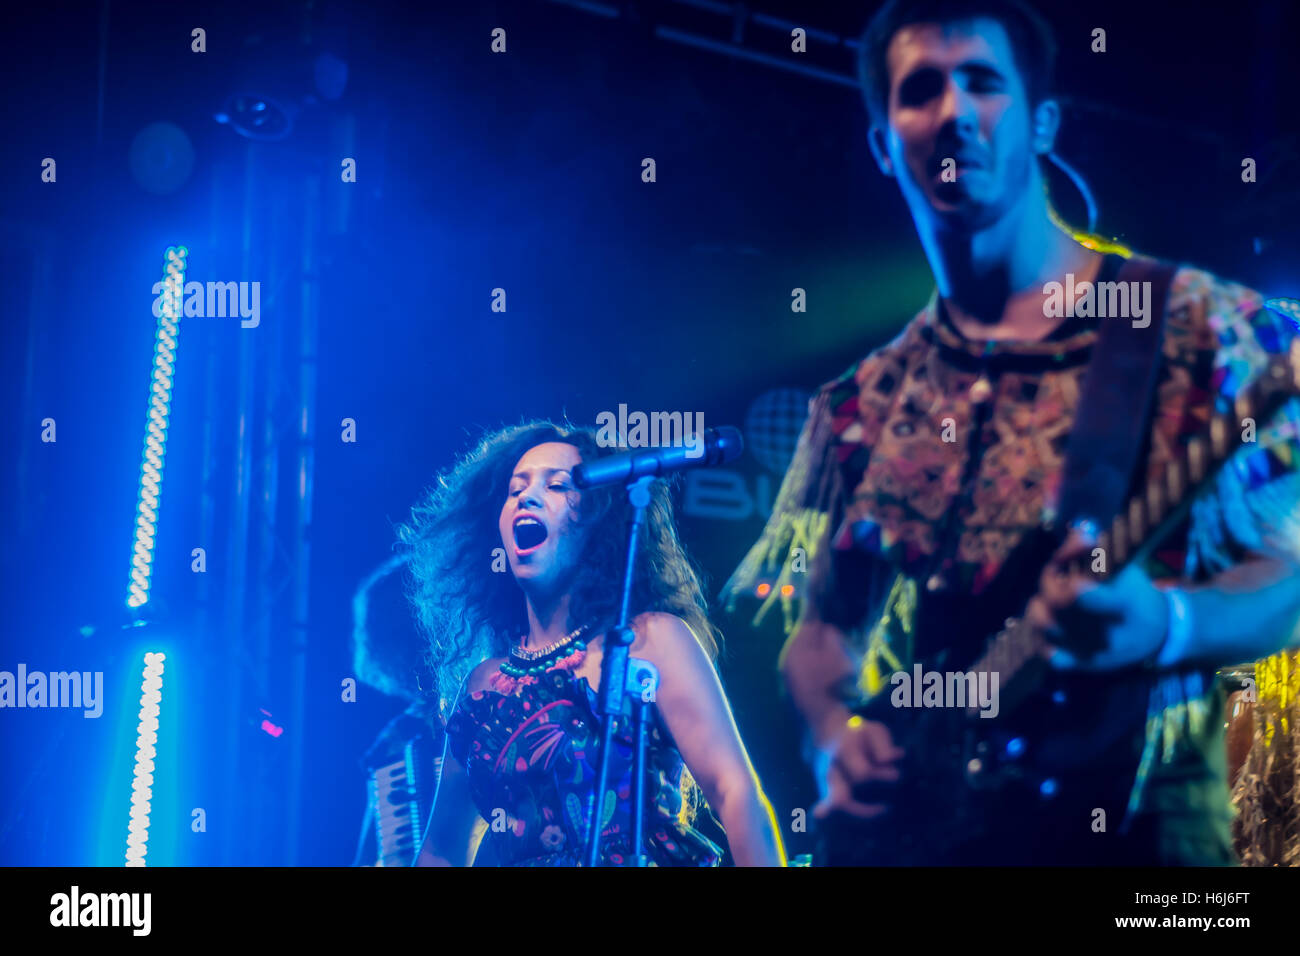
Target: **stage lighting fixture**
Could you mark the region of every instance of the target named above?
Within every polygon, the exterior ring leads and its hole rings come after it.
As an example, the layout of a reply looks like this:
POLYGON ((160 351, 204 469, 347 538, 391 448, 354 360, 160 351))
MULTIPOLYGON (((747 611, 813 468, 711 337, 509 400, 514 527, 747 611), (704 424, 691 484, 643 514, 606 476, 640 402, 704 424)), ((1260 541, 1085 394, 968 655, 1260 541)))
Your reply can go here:
POLYGON ((165 655, 161 653, 145 653, 137 731, 136 749, 126 856, 126 866, 145 866, 155 765, 165 655))
POLYGON ((220 124, 228 125, 239 135, 254 141, 272 142, 286 139, 293 130, 296 108, 284 105, 268 97, 244 94, 237 94, 229 97, 213 118, 220 124))
POLYGON ((149 599, 152 560, 159 510, 173 377, 178 340, 181 303, 188 249, 183 246, 172 246, 165 251, 164 284, 158 319, 136 520, 127 607, 140 609, 149 599))

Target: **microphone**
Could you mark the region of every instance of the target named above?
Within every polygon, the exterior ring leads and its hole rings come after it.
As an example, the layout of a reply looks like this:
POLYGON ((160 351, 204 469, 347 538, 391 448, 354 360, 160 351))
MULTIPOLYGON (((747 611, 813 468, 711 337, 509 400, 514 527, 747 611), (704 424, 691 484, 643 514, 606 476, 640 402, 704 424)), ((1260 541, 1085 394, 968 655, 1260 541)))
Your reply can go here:
POLYGON ((677 446, 619 453, 580 464, 572 471, 573 481, 578 488, 590 488, 613 483, 628 483, 644 476, 661 476, 671 472, 695 468, 713 467, 737 459, 744 451, 744 442, 740 430, 732 426, 705 429, 701 437, 703 447, 694 449, 677 446))

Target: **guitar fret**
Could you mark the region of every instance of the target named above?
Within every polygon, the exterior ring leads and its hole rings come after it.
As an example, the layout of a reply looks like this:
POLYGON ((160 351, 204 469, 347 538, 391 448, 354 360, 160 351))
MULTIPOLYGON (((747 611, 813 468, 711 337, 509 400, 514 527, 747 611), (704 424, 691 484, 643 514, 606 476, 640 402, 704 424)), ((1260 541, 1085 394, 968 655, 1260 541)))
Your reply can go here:
POLYGON ((1166 473, 1167 499, 1171 504, 1181 501, 1183 493, 1182 471, 1179 460, 1175 459, 1170 462, 1166 473))
POLYGON ((1143 502, 1136 498, 1131 501, 1129 512, 1129 535, 1132 540, 1138 541, 1145 537, 1145 529, 1143 511, 1143 502))
POLYGON ((1205 444, 1201 436, 1196 436, 1189 441, 1186 451, 1188 459, 1190 482, 1198 485, 1204 478, 1206 473, 1205 444))
POLYGON ((1253 405, 1249 392, 1242 392, 1237 397, 1234 403, 1234 411, 1236 418, 1234 425, 1240 426, 1242 419, 1255 417, 1252 413, 1253 405))
POLYGON ((1158 480, 1152 480, 1148 485, 1146 491, 1147 506, 1146 511, 1148 525, 1156 525, 1164 514, 1164 502, 1162 493, 1163 489, 1158 480))
POLYGON ((1227 441, 1227 424, 1223 416, 1215 415, 1212 419, 1210 428, 1213 457, 1216 462, 1226 457, 1227 441))
POLYGON ((1116 564, 1126 562, 1128 551, 1128 540, 1126 535, 1127 527, 1121 516, 1112 521, 1112 530, 1111 534, 1113 543, 1112 559, 1116 564))

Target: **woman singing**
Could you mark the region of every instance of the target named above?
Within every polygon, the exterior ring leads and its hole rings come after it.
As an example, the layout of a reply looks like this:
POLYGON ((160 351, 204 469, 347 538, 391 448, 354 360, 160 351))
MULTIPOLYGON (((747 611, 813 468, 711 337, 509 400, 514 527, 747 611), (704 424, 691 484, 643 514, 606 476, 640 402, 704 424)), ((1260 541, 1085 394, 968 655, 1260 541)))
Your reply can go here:
MULTIPOLYGON (((451 749, 430 844, 439 859, 464 863, 478 817, 488 825, 476 862, 531 866, 577 865, 585 861, 586 822, 599 761, 600 724, 593 712, 601 673, 603 635, 617 622, 630 505, 621 486, 577 491, 571 472, 582 461, 602 454, 591 432, 535 422, 492 433, 437 481, 398 536, 410 553, 411 598, 426 636, 451 749)), ((646 766, 644 851, 652 865, 716 866, 722 851, 692 826, 699 790, 722 824, 737 865, 784 865, 784 854, 771 810, 747 756, 714 668, 717 635, 707 618, 701 584, 678 539, 667 488, 655 481, 636 560, 631 656, 652 661, 661 675, 651 714, 646 766)), ((612 866, 631 862, 631 721, 620 720, 602 812, 601 862, 612 866)))

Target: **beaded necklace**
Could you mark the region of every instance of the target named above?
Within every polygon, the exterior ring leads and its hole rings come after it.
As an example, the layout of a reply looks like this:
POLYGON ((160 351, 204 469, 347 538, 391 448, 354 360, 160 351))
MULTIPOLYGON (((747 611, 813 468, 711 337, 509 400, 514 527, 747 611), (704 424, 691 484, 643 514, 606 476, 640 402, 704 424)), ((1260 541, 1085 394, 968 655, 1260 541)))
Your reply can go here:
POLYGON ((539 675, 554 669, 574 671, 585 661, 587 642, 580 637, 589 627, 584 625, 559 640, 538 650, 531 651, 521 647, 512 647, 509 656, 489 679, 490 686, 499 693, 510 695, 519 687, 536 683, 539 675))

